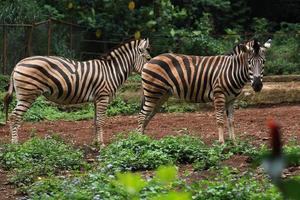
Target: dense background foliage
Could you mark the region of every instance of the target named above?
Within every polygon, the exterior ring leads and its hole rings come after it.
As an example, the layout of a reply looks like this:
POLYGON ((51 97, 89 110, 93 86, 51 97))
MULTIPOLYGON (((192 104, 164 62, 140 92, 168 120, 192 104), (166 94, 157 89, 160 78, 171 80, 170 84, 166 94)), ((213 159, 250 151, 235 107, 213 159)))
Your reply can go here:
MULTIPOLYGON (((237 42, 256 37, 263 41, 270 37, 274 40, 273 47, 269 54, 267 65, 267 74, 288 74, 300 72, 299 61, 300 44, 299 37, 299 17, 300 7, 295 1, 269 0, 261 0, 257 5, 256 1, 224 0, 155 0, 151 1, 139 0, 59 0, 13 0, 2 0, 0 4, 0 21, 6 23, 31 23, 46 20, 50 17, 54 19, 72 22, 84 26, 84 30, 78 31, 74 42, 80 49, 68 47, 69 33, 66 27, 54 26, 52 42, 52 54, 76 58, 89 58, 96 55, 82 56, 81 52, 86 50, 98 52, 104 52, 124 39, 132 37, 149 37, 153 48, 152 55, 170 51, 187 54, 208 55, 227 53, 237 42), (82 43, 82 38, 93 40, 106 41, 109 43, 82 43)), ((39 46, 34 48, 34 54, 45 54, 47 40, 39 40, 39 36, 48 34, 45 27, 36 33, 35 40, 40 41, 39 46)), ((10 35, 17 38, 9 48, 18 47, 18 42, 23 43, 24 31, 19 29, 10 29, 10 35)), ((14 58, 12 65, 21 58, 14 58)))

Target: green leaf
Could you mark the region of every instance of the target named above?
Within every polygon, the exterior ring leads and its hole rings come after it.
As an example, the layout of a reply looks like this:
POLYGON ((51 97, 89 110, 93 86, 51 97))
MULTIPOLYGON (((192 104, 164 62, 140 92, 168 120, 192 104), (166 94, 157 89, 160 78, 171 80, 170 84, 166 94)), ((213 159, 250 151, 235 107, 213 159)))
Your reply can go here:
POLYGON ((172 28, 170 32, 171 36, 174 37, 176 32, 174 32, 176 31, 172 28))
POLYGON ((294 200, 298 200, 300 196, 300 189, 299 191, 300 185, 300 181, 298 180, 290 179, 292 180, 287 180, 283 182, 281 186, 283 194, 286 198, 287 199, 294 200))
POLYGON ((161 195, 151 198, 151 200, 191 200, 192 198, 191 199, 191 194, 186 192, 169 192, 169 193, 162 195, 161 195))
POLYGON ((118 173, 117 176, 116 184, 123 186, 128 193, 133 196, 139 193, 147 184, 145 180, 143 180, 139 174, 129 173, 118 173))
POLYGON ((156 172, 156 176, 155 178, 160 182, 164 184, 169 184, 176 180, 177 178, 177 170, 175 166, 162 166, 158 168, 156 172))

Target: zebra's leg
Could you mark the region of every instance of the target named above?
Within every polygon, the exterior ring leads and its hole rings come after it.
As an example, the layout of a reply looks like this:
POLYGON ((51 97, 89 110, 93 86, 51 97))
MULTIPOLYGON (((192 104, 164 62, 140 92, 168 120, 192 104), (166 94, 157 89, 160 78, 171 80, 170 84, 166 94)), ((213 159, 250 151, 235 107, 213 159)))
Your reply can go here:
POLYGON ((225 142, 224 137, 224 131, 223 126, 224 128, 224 120, 225 102, 225 98, 224 94, 220 93, 216 93, 214 98, 214 102, 216 117, 217 124, 218 128, 219 140, 220 143, 224 143, 225 142))
POLYGON ((96 138, 97 142, 104 146, 103 131, 103 126, 105 118, 105 113, 109 102, 109 98, 110 97, 106 96, 99 99, 95 102, 95 106, 96 126, 96 138))
POLYGON ((169 96, 170 95, 164 94, 157 102, 155 105, 154 109, 152 111, 148 116, 145 121, 144 128, 146 128, 149 123, 154 116, 158 111, 163 104, 168 100, 169 96))
POLYGON ((19 140, 18 134, 18 130, 20 127, 22 122, 22 118, 25 113, 31 106, 33 102, 34 102, 38 95, 35 96, 33 96, 30 100, 29 98, 17 100, 17 104, 9 118, 10 125, 11 141, 13 143, 18 143, 18 138, 19 140))
POLYGON ((158 96, 148 97, 143 97, 142 102, 141 110, 139 114, 138 125, 138 131, 142 133, 144 133, 144 131, 150 121, 154 116, 157 112, 161 106, 169 97, 169 95, 167 94, 162 94, 158 96))
POLYGON ((234 142, 235 141, 234 124, 234 101, 229 102, 226 106, 226 111, 228 126, 230 140, 231 138, 234 142))
POLYGON ((93 118, 94 122, 94 132, 96 136, 97 134, 97 113, 96 115, 97 111, 96 113, 97 109, 97 105, 95 101, 94 103, 94 120, 93 118))

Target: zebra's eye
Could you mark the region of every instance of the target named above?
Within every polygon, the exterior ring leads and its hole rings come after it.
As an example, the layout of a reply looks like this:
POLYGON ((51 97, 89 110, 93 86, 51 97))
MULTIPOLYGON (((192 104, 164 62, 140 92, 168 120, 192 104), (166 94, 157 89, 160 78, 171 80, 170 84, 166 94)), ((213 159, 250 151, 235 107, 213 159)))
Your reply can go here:
POLYGON ((248 59, 248 64, 251 65, 251 61, 249 60, 248 59))
POLYGON ((262 63, 265 64, 265 60, 263 60, 262 63))

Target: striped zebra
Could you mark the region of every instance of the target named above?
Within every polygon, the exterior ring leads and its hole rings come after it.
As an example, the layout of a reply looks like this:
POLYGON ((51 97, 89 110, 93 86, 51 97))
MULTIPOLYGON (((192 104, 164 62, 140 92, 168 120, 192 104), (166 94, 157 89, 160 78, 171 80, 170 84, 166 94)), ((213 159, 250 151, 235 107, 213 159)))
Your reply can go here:
POLYGON ((209 102, 213 101, 214 103, 219 136, 219 141, 224 144, 223 117, 226 110, 230 138, 235 141, 234 128, 234 122, 233 115, 234 109, 233 102, 240 93, 245 84, 250 80, 253 89, 256 93, 262 89, 263 66, 265 61, 265 52, 271 45, 271 40, 269 40, 262 46, 257 40, 252 40, 248 42, 240 44, 235 47, 232 55, 200 56, 182 55, 169 53, 158 55, 145 64, 142 71, 142 78, 143 96, 141 109, 139 116, 138 131, 143 133, 150 120, 156 113, 162 104, 172 95, 188 102, 198 103, 209 102))
POLYGON ((7 120, 8 114, 8 106, 11 100, 13 90, 16 91, 17 104, 9 118, 12 143, 18 143, 18 129, 21 123, 23 114, 27 111, 38 96, 42 95, 51 101, 60 104, 77 104, 89 102, 93 102, 95 109, 94 123, 97 142, 100 142, 103 146, 103 127, 105 112, 110 101, 114 96, 117 90, 126 80, 133 70, 140 73, 144 64, 151 58, 149 52, 149 40, 144 39, 142 40, 133 40, 122 44, 108 53, 108 54, 100 59, 91 60, 82 62, 71 60, 64 58, 52 56, 37 56, 26 58, 17 63, 12 73, 10 80, 10 85, 7 93, 4 99, 4 106, 7 120))

